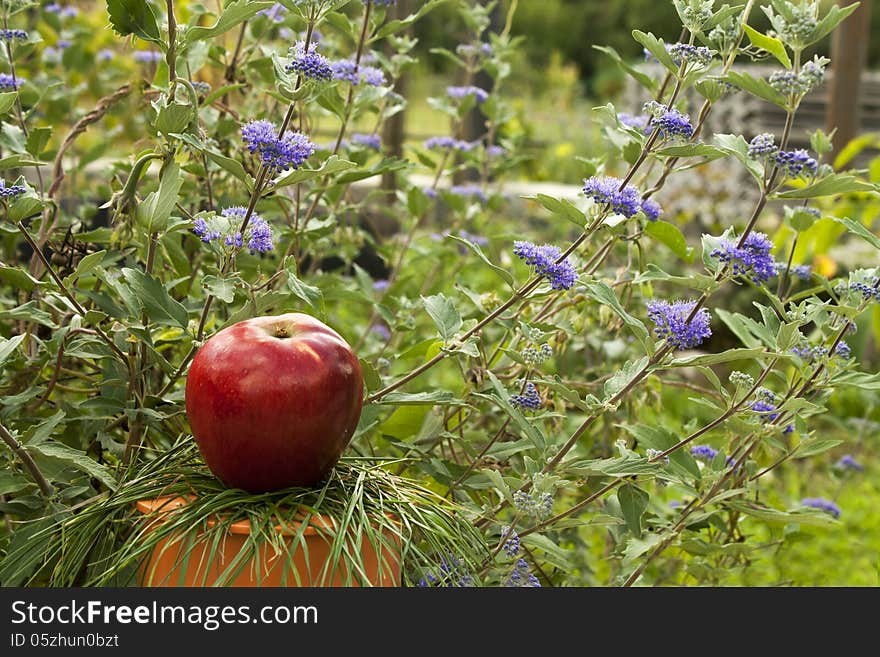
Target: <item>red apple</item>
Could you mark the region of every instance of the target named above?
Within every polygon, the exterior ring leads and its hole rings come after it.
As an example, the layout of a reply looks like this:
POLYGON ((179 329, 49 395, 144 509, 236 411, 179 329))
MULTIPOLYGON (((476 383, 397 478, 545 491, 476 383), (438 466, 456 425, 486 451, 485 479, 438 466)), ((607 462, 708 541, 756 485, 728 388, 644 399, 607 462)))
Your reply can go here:
POLYGON ((312 486, 324 480, 351 439, 359 420, 363 399, 363 378, 357 355, 339 334, 313 317, 299 312, 244 320, 218 331, 196 352, 186 382, 186 410, 192 433, 209 468, 225 485, 253 492, 272 491, 291 486, 312 486))

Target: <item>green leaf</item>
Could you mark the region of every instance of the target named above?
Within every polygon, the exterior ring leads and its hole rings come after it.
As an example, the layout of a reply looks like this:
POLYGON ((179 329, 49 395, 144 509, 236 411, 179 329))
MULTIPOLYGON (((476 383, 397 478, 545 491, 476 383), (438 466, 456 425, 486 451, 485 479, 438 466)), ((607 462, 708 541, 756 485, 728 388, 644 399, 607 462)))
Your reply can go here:
POLYGON ((380 175, 389 172, 397 171, 412 166, 405 158, 391 158, 385 158, 376 165, 368 169, 362 168, 342 174, 335 182, 335 184, 344 185, 380 175))
POLYGON ((211 160, 216 164, 246 184, 249 190, 253 189, 254 180, 248 175, 239 161, 225 156, 220 153, 209 148, 198 139, 192 135, 181 133, 174 133, 169 135, 170 136, 183 141, 202 152, 211 160))
POLYGON ((139 205, 137 211, 139 219, 143 221, 148 235, 157 232, 164 231, 167 227, 168 221, 176 204, 183 181, 180 175, 179 167, 173 159, 162 171, 159 188, 156 192, 151 192, 146 198, 144 202, 139 205))
POLYGON ((760 358, 769 354, 762 348, 734 348, 715 354, 694 355, 682 358, 677 358, 669 363, 668 367, 689 367, 709 365, 744 360, 760 358))
POLYGON ((792 69, 792 64, 784 45, 779 39, 767 36, 759 32, 747 24, 743 24, 744 31, 748 35, 752 45, 764 50, 771 54, 787 69, 792 69))
MULTIPOLYGON (((640 424, 635 426, 627 425, 622 425, 624 429, 637 438, 640 445, 662 452, 676 445, 680 440, 676 435, 664 427, 640 424)), ((669 454, 670 465, 678 468, 681 473, 695 479, 701 479, 701 470, 687 447, 675 450, 669 454)))
POLYGON ((739 160, 756 180, 763 185, 763 181, 764 173, 763 166, 748 156, 748 144, 742 136, 729 134, 716 134, 715 139, 721 149, 739 160))
POLYGON ((684 236, 678 227, 670 223, 658 220, 654 222, 648 222, 645 227, 645 233, 667 246, 673 253, 682 259, 691 262, 694 256, 693 249, 688 246, 684 236))
POLYGON ((179 302, 172 298, 161 282, 152 276, 139 270, 128 268, 123 268, 122 273, 149 319, 160 325, 174 326, 186 329, 188 322, 188 314, 186 308, 179 302))
POLYGON ((628 528, 631 532, 637 536, 641 536, 641 518, 647 507, 650 497, 647 492, 631 484, 624 484, 617 490, 617 497, 625 520, 628 528))
POLYGON ((427 13, 447 0, 429 0, 421 5, 418 11, 400 20, 392 20, 385 23, 369 41, 372 42, 389 36, 411 25, 427 13))
POLYGON ((234 298, 234 281, 230 278, 223 278, 211 275, 205 275, 202 281, 202 286, 206 293, 213 296, 227 304, 233 302, 234 298))
POLYGON ((195 119, 197 115, 195 109, 191 105, 182 103, 171 103, 160 108, 156 120, 156 129, 158 132, 168 136, 184 132, 187 128, 195 119))
POLYGON ((36 127, 30 129, 28 136, 25 143, 25 147, 27 152, 36 158, 43 152, 52 134, 52 128, 46 127, 36 127))
POLYGON ((546 209, 552 213, 568 220, 580 228, 584 228, 586 220, 584 213, 568 200, 560 199, 540 193, 533 196, 525 196, 521 198, 529 200, 535 200, 546 209))
POLYGON ((445 405, 466 406, 467 403, 457 398, 453 393, 446 391, 435 391, 430 392, 408 393, 389 393, 374 403, 384 405, 393 405, 397 406, 408 405, 445 405))
POLYGON ((428 297, 421 297, 426 310, 434 322, 442 339, 448 343, 455 335, 462 325, 462 319, 460 314, 453 302, 443 294, 439 294, 428 297))
POLYGON ((785 220, 795 231, 802 232, 808 230, 817 221, 818 217, 802 208, 798 207, 793 209, 786 207, 785 212, 785 220))
POLYGON ((253 17, 260 11, 271 7, 274 2, 261 1, 235 0, 226 5, 216 23, 209 27, 196 26, 187 28, 183 35, 181 43, 181 50, 185 49, 194 42, 219 36, 237 25, 253 17))
POLYGON ((16 199, 9 209, 8 217, 11 221, 16 222, 21 221, 35 215, 39 214, 43 208, 43 203, 34 195, 25 195, 16 199))
POLYGON ((708 144, 682 144, 676 145, 666 146, 657 150, 656 154, 661 156, 681 158, 682 157, 703 157, 709 160, 719 159, 726 156, 728 152, 720 148, 712 146, 708 144))
POLYGON ((652 92, 657 91, 658 83, 655 79, 639 70, 630 64, 621 57, 614 48, 606 46, 598 46, 594 45, 593 48, 602 52, 609 56, 623 71, 629 75, 645 88, 652 92))
POLYGON ((367 392, 377 390, 381 387, 381 378, 378 372, 371 362, 364 359, 359 359, 363 376, 364 384, 367 392))
POLYGON ((726 92, 725 87, 715 80, 711 79, 705 79, 695 83, 694 88, 711 103, 715 103, 723 97, 726 92))
MULTIPOLYGON (((12 168, 19 168, 25 166, 37 166, 41 164, 39 161, 35 161, 24 153, 19 153, 0 158, 0 171, 12 168)), ((4 125, 4 131, 8 126, 9 125, 4 125)))
POLYGON ((29 292, 35 288, 46 283, 32 277, 28 272, 17 267, 5 266, 0 266, 0 279, 24 291, 29 292))
POLYGON ((477 255, 480 259, 483 262, 505 282, 511 289, 515 289, 514 279, 509 271, 491 262, 482 250, 480 246, 468 240, 452 234, 447 237, 463 244, 477 255))
POLYGON ((716 308, 715 312, 717 315, 740 340, 748 349, 756 349, 761 347, 763 334, 763 328, 751 319, 739 313, 731 313, 721 308, 716 308))
POLYGON ((727 506, 744 514, 758 518, 770 523, 785 524, 794 523, 817 526, 830 526, 838 523, 830 515, 824 512, 811 510, 781 511, 749 502, 727 501, 727 506))
POLYGON ((53 441, 35 445, 27 445, 27 450, 45 457, 59 460, 69 463, 100 481, 111 490, 115 490, 117 483, 110 470, 90 457, 86 453, 68 446, 62 443, 53 441))
POLYGON ((12 92, 0 93, 0 114, 4 114, 12 108, 15 102, 18 92, 14 91, 12 92))
POLYGON ((804 458, 823 453, 845 442, 839 439, 817 439, 813 438, 802 442, 797 446, 795 454, 797 458, 804 458))
POLYGON ((310 307, 322 313, 323 305, 323 294, 320 288, 307 284, 297 277, 295 273, 295 263, 291 257, 289 265, 286 265, 287 275, 286 285, 289 290, 298 298, 303 301, 310 307))
POLYGON ((747 73, 732 71, 725 76, 724 80, 752 94, 784 109, 788 109, 788 98, 784 95, 775 89, 765 80, 761 78, 755 78, 747 73))
POLYGON ((0 343, 0 366, 2 366, 5 362, 17 349, 20 344, 25 338, 25 334, 21 334, 8 339, 0 337, 1 342, 0 343))
POLYGON ((329 175, 348 170, 359 166, 354 162, 341 159, 336 155, 332 155, 317 169, 300 168, 284 176, 275 183, 274 188, 277 189, 290 185, 308 181, 320 176, 329 175))
POLYGON ((663 42, 656 37, 651 33, 646 33, 639 30, 633 30, 632 34, 634 39, 643 46, 666 68, 672 73, 677 75, 679 67, 674 63, 663 42))
POLYGON ((108 252, 105 250, 101 250, 94 253, 89 254, 83 257, 78 264, 74 272, 64 279, 65 285, 70 285, 85 275, 93 270, 103 262, 104 257, 108 252))
POLYGON ((134 35, 144 40, 153 42, 159 45, 164 49, 166 44, 163 40, 152 5, 145 0, 106 0, 107 8, 112 28, 121 36, 134 35))
POLYGON ((831 174, 805 187, 771 195, 770 198, 789 199, 805 199, 840 194, 864 192, 871 192, 876 193, 880 191, 880 187, 849 174, 831 174))
POLYGON ((587 295, 602 304, 608 306, 633 332, 636 338, 642 345, 649 356, 654 354, 654 343, 643 323, 628 313, 621 305, 613 290, 604 281, 593 281, 586 283, 587 295))
POLYGON ((693 274, 689 276, 674 276, 669 274, 661 269, 655 263, 648 263, 645 271, 638 274, 633 281, 633 284, 642 284, 654 281, 666 281, 673 284, 680 285, 693 289, 704 291, 712 289, 717 286, 713 278, 704 274, 693 274))
POLYGON ((840 22, 841 22, 859 7, 860 2, 855 2, 843 7, 836 5, 832 5, 828 12, 819 22, 807 41, 803 46, 809 46, 821 40, 835 29, 840 22))
POLYGON ((645 356, 637 360, 633 361, 628 361, 607 380, 604 385, 603 391, 606 400, 609 400, 622 390, 638 376, 640 375, 648 363, 648 358, 645 356))
POLYGON ((834 387, 841 386, 852 387, 864 390, 880 390, 880 372, 871 374, 864 372, 843 372, 831 378, 831 383, 834 387))

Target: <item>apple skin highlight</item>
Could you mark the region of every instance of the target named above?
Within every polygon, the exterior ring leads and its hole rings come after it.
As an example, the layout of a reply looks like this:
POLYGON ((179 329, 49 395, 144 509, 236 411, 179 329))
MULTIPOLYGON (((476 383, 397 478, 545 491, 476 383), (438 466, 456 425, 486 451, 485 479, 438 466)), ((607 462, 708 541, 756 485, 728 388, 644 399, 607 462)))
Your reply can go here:
POLYGON ((248 319, 225 328, 211 337, 196 353, 186 381, 186 411, 192 432, 209 469, 227 486, 254 492, 266 492, 294 486, 312 487, 325 479, 350 441, 360 418, 363 400, 363 378, 357 355, 340 335, 315 318, 300 312, 248 319))

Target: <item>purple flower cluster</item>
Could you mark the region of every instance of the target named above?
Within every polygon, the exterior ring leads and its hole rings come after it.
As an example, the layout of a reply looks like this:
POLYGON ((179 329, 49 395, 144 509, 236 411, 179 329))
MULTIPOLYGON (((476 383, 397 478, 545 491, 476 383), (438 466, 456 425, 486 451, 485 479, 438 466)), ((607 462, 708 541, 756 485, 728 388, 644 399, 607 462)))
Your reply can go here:
POLYGON ((535 410, 540 409, 542 405, 542 401, 534 383, 528 382, 525 387, 523 394, 516 394, 510 395, 510 401, 511 405, 518 408, 535 410))
POLYGON ((242 126, 242 139, 251 153, 258 153, 264 165, 273 173, 286 170, 291 168, 298 169, 314 152, 316 147, 304 134, 287 131, 281 138, 276 135, 276 127, 273 123, 266 120, 256 120, 242 126))
POLYGON ((657 202, 652 199, 644 199, 642 202, 641 209, 649 221, 657 221, 662 214, 662 208, 657 202))
POLYGON ((778 167, 789 177, 796 177, 805 172, 814 175, 818 169, 818 162, 808 154, 807 150, 801 149, 797 149, 792 151, 778 151, 775 156, 775 161, 778 167))
POLYGON ((845 454, 834 464, 841 469, 847 469, 857 471, 863 471, 864 467, 850 454, 845 454))
POLYGON ((493 53, 492 46, 488 43, 472 44, 468 43, 456 45, 456 53, 465 58, 486 57, 491 57, 493 53))
POLYGON ((497 158, 502 156, 506 153, 506 149, 502 146, 493 144, 486 147, 485 151, 488 158, 497 158))
MULTIPOLYGON (((790 268, 790 273, 801 280, 808 281, 812 278, 812 271, 810 265, 805 265, 795 265, 790 268)), ((788 267, 786 262, 777 261, 775 264, 775 269, 777 274, 784 272, 788 267)))
POLYGON ((825 67, 822 62, 814 60, 806 63, 798 74, 793 71, 777 71, 769 76, 768 81, 771 87, 783 94, 799 96, 807 93, 818 86, 824 81, 825 73, 825 67))
POLYGON ((848 359, 852 357, 852 351, 850 346, 846 342, 842 341, 837 344, 835 348, 834 355, 843 359, 848 359))
POLYGON ((456 139, 450 136, 436 136, 428 139, 423 142, 424 148, 432 150, 437 149, 445 149, 466 152, 473 150, 478 144, 478 142, 470 142, 463 140, 456 139))
POLYGON ((583 190, 584 194, 598 204, 610 205, 612 211, 628 218, 632 217, 642 209, 649 218, 660 216, 660 206, 651 200, 648 204, 648 208, 643 207, 645 203, 642 199, 637 189, 633 186, 628 184, 624 186, 621 179, 613 177, 598 177, 594 176, 585 180, 583 190))
POLYGON ((835 503, 822 497, 816 497, 814 498, 805 498, 801 500, 801 505, 812 508, 815 508, 830 514, 835 518, 839 518, 841 514, 841 508, 835 503))
POLYGON ((517 556, 521 548, 521 541, 517 532, 508 526, 502 527, 502 535, 507 537, 503 545, 503 550, 507 555, 507 556, 512 558, 517 556))
POLYGON ((305 41, 301 41, 296 43, 293 49, 293 60, 284 69, 289 72, 294 72, 306 78, 319 81, 325 81, 330 80, 333 76, 333 71, 327 58, 317 52, 317 45, 307 51, 305 41))
POLYGON ((379 135, 375 134, 354 133, 351 138, 351 143, 376 150, 381 150, 381 139, 379 135))
POLYGON ((530 365, 539 365, 553 356, 553 349, 549 344, 543 343, 539 348, 532 346, 525 347, 521 352, 524 361, 530 365))
POLYGON ((369 86, 381 86, 386 84, 384 72, 379 68, 367 65, 358 65, 353 59, 336 61, 330 64, 333 79, 347 81, 356 86, 362 82, 369 86))
POLYGON ((650 132, 648 125, 651 118, 644 114, 636 115, 625 112, 616 114, 618 121, 623 125, 627 127, 639 130, 646 134, 650 132))
POLYGON ((765 399, 759 399, 751 404, 750 409, 755 412, 760 414, 763 422, 771 422, 779 417, 779 413, 777 412, 777 406, 771 402, 765 399))
POLYGON ((423 578, 418 582, 418 587, 429 587, 433 586, 452 587, 471 587, 475 585, 475 581, 473 575, 467 570, 466 565, 462 559, 451 557, 445 557, 440 560, 437 570, 427 572, 423 578))
POLYGON ((650 101, 644 105, 644 110, 651 117, 646 129, 650 132, 655 128, 659 130, 659 136, 663 139, 673 139, 677 138, 688 139, 692 136, 694 129, 688 117, 677 110, 655 101, 650 101))
POLYGON ((657 338, 664 339, 675 348, 680 349, 694 348, 712 335, 709 324, 711 319, 707 309, 700 309, 689 322, 688 320, 695 307, 696 301, 676 301, 671 303, 664 300, 653 300, 647 303, 648 317, 655 325, 654 332, 657 338))
POLYGON ((683 63, 689 64, 693 64, 705 67, 711 63, 715 51, 703 46, 695 46, 691 44, 683 43, 668 44, 666 48, 674 63, 679 66, 683 63))
POLYGON ((719 261, 731 267, 734 276, 747 276, 757 284, 765 282, 776 275, 776 261, 770 254, 773 244, 764 233, 752 232, 747 237, 741 247, 729 240, 722 240, 718 246, 710 253, 711 257, 717 257, 719 261))
POLYGON ((5 202, 12 200, 28 191, 23 185, 14 185, 7 186, 4 179, 0 177, 0 199, 5 202))
POLYGON ((18 77, 14 77, 10 74, 4 73, 0 73, 0 90, 14 90, 19 88, 23 82, 22 78, 18 77))
POLYGON ((515 508, 529 516, 541 519, 549 516, 553 510, 553 496, 546 492, 536 497, 530 493, 519 490, 513 493, 513 502, 515 508))
POLYGON ((769 133, 762 133, 755 136, 748 144, 748 156, 754 159, 760 159, 774 155, 779 150, 775 142, 775 136, 769 133))
POLYGON ((792 94, 797 95, 804 93, 809 89, 804 89, 804 82, 796 72, 787 70, 783 71, 776 71, 769 76, 768 82, 773 89, 783 94, 790 95, 792 94))
POLYGON ((271 7, 258 11, 257 14, 265 16, 274 22, 279 23, 283 21, 287 10, 281 3, 274 3, 271 7))
POLYGON ((63 18, 73 18, 78 15, 78 11, 75 7, 67 6, 62 7, 59 3, 53 3, 47 4, 44 8, 47 12, 56 14, 63 18))
POLYGON ((160 51, 146 50, 138 50, 133 53, 133 60, 139 63, 155 63, 164 59, 164 55, 160 51))
POLYGON ((450 187, 448 191, 452 194, 466 198, 473 198, 478 200, 483 203, 488 202, 488 196, 480 185, 471 183, 469 184, 455 185, 450 187))
POLYGON ((449 86, 446 90, 448 97, 455 99, 463 99, 471 96, 475 97, 477 103, 481 104, 487 100, 489 96, 488 92, 481 88, 472 85, 470 86, 449 86))
POLYGON ((513 570, 504 583, 504 587, 541 587, 540 583, 538 579, 530 570, 528 563, 523 559, 519 559, 516 564, 513 570))
POLYGON ((190 82, 194 90, 198 93, 204 95, 208 94, 211 90, 211 85, 203 81, 191 80, 190 82))
POLYGON ((105 48, 97 51, 96 57, 98 61, 109 61, 115 58, 115 52, 111 49, 105 48))
POLYGON ((718 455, 718 450, 706 445, 699 445, 691 447, 691 455, 696 458, 707 461, 711 461, 718 455))
POLYGON ((568 290, 576 283, 578 277, 576 269, 567 258, 559 261, 562 254, 561 250, 557 247, 547 244, 539 246, 527 241, 515 241, 513 253, 528 265, 534 267, 537 275, 547 277, 550 282, 551 288, 555 290, 568 290))
MULTIPOLYGON (((223 209, 220 217, 212 217, 208 219, 200 216, 193 221, 193 231, 203 242, 208 243, 221 240, 225 246, 240 248, 245 245, 245 237, 238 229, 246 214, 246 208, 239 206, 234 206, 223 209)), ((246 242, 251 254, 264 253, 273 249, 272 234, 270 226, 259 214, 252 213, 246 231, 246 242)))
POLYGON ((805 344, 793 347, 791 350, 794 354, 806 362, 811 363, 822 359, 829 353, 826 346, 805 344))
POLYGON ((20 40, 25 40, 28 38, 28 34, 25 30, 17 29, 0 29, 0 39, 7 41, 20 40))
POLYGON ((849 289, 859 294, 867 301, 876 300, 880 300, 880 288, 877 287, 876 283, 876 279, 874 279, 874 284, 870 285, 862 282, 854 282, 849 285, 849 289))

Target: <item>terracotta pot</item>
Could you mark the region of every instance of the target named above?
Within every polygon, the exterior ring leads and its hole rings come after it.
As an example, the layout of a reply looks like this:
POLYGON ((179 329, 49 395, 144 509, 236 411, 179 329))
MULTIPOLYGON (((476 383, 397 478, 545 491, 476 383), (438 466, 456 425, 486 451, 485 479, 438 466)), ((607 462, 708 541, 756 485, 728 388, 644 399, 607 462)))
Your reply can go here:
MULTIPOLYGON (((192 539, 170 535, 158 542, 148 559, 141 565, 139 579, 142 586, 167 587, 183 586, 188 587, 214 586, 228 567, 239 571, 230 581, 228 573, 224 578, 224 586, 242 587, 315 586, 359 586, 359 575, 349 575, 343 559, 331 577, 322 573, 325 564, 329 557, 334 534, 334 524, 324 516, 311 516, 303 532, 302 542, 291 556, 264 541, 257 548, 257 558, 253 554, 242 566, 235 558, 245 547, 251 532, 250 521, 244 520, 230 524, 228 532, 215 548, 212 540, 197 542, 185 557, 192 539)), ((365 537, 361 537, 360 552, 366 578, 372 586, 391 587, 400 586, 400 540, 393 532, 386 530, 384 548, 378 551, 365 537)), ((136 509, 145 514, 157 514, 153 523, 161 524, 163 512, 170 513, 189 502, 184 498, 170 496, 138 501, 136 509)), ((290 547, 301 528, 301 522, 289 521, 284 527, 276 526, 276 530, 290 547)), ((349 549, 355 549, 355 541, 349 541, 349 549)), ((216 520, 209 520, 208 524, 213 527, 216 520)))

